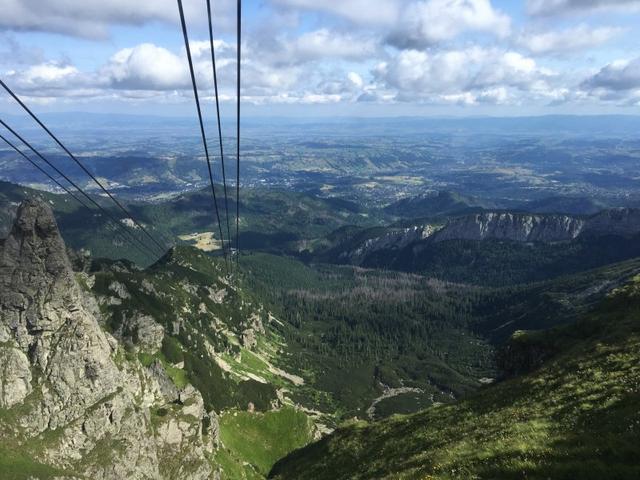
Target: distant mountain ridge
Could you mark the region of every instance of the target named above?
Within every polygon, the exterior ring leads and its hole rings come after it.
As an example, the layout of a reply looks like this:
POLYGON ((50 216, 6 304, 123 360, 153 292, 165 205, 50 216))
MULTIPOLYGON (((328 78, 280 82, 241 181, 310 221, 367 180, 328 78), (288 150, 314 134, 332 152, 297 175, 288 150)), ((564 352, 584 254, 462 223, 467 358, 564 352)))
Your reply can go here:
MULTIPOLYGON (((441 242, 451 240, 504 240, 518 242, 542 242, 546 243, 570 241, 587 234, 599 236, 606 235, 632 236, 640 233, 640 209, 628 208, 607 209, 589 217, 554 214, 536 214, 512 212, 485 212, 454 217, 444 223, 424 223, 402 228, 389 228, 377 237, 368 238, 352 252, 356 256, 360 256, 364 253, 384 249, 396 249, 403 248, 415 242, 427 240, 434 242, 441 242)), ((343 251, 343 256, 352 254, 343 251)))
POLYGON ((385 207, 385 212, 389 214, 405 218, 409 218, 428 217, 446 215, 468 211, 475 211, 496 208, 501 206, 494 201, 463 195, 459 193, 450 191, 439 191, 437 192, 401 199, 385 207))
POLYGON ((542 280, 568 274, 575 273, 640 256, 640 244, 636 239, 640 234, 640 209, 628 208, 617 208, 603 211, 591 216, 529 213, 502 211, 485 212, 451 217, 447 219, 418 220, 388 227, 341 229, 315 245, 315 251, 303 252, 307 259, 324 262, 356 265, 367 268, 378 268, 422 274, 448 281, 498 286, 542 280))

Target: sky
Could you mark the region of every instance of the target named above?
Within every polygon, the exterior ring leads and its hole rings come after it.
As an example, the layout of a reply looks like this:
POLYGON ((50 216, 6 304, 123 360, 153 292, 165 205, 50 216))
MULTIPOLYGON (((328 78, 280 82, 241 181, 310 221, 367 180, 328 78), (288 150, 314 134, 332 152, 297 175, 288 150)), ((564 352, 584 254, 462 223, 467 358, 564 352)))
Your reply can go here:
MULTIPOLYGON (((640 114, 640 0, 244 0, 243 5, 242 84, 243 112, 256 116, 444 116, 571 114, 640 114)), ((195 113, 184 43, 180 27, 177 3, 173 0, 0 0, 0 77, 39 112, 62 111, 188 115, 195 113)), ((236 76, 236 1, 212 0, 216 51, 224 116, 233 114, 236 76)), ((213 85, 205 0, 183 0, 199 88, 205 104, 212 105, 213 85)), ((6 95, 0 95, 0 112, 18 112, 6 95)))

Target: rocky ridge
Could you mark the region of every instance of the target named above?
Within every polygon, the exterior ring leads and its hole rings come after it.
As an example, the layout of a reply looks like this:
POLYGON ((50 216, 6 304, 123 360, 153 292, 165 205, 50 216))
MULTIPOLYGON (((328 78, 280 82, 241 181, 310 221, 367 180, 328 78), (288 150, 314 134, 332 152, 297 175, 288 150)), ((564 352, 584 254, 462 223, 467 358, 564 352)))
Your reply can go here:
MULTIPOLYGON (((73 271, 51 210, 47 204, 29 199, 20 206, 15 223, 8 237, 0 247, 0 408, 4 420, 0 428, 0 441, 28 451, 33 461, 65 473, 72 478, 116 479, 125 478, 179 478, 198 479, 213 478, 215 472, 208 458, 215 446, 215 417, 206 412, 201 394, 189 384, 179 389, 172 384, 162 365, 144 366, 127 352, 125 346, 101 327, 100 311, 94 299, 82 289, 73 271)), ((142 317, 130 319, 131 326, 152 341, 144 348, 158 349, 163 330, 150 319, 142 317)))
POLYGON ((640 233, 640 209, 621 208, 605 210, 589 217, 574 216, 559 214, 539 214, 504 212, 486 212, 454 217, 444 224, 419 224, 403 228, 391 228, 382 234, 368 238, 354 247, 349 248, 338 253, 339 260, 359 264, 373 253, 386 250, 400 250, 419 242, 426 243, 431 242, 435 243, 452 240, 467 240, 478 241, 489 240, 510 241, 526 243, 548 243, 569 242, 584 235, 599 236, 607 235, 632 236, 640 233))

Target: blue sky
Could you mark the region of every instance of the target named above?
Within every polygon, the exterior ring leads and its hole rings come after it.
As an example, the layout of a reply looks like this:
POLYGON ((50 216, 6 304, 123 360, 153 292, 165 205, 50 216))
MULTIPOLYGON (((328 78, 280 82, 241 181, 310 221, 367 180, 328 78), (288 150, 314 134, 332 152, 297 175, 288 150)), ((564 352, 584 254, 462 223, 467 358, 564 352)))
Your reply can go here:
MULTIPOLYGON (((243 103, 249 115, 529 115, 553 113, 640 113, 640 0, 244 0, 243 103)), ((0 0, 0 77, 41 111, 131 112, 164 115, 188 115, 194 112, 177 6, 173 0, 103 0, 96 2, 77 0, 0 0)), ((235 1, 213 0, 224 113, 232 113, 235 76, 235 1)), ((211 69, 207 47, 206 8, 205 0, 184 0, 200 88, 206 100, 211 100, 211 69)), ((0 96, 0 111, 13 112, 12 103, 0 96)))

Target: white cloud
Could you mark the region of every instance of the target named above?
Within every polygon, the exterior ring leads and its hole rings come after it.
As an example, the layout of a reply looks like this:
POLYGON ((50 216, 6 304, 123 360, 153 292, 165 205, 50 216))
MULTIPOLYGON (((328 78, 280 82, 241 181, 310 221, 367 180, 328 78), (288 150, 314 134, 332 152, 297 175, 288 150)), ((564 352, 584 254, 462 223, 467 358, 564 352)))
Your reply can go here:
POLYGON ((190 84, 187 61, 164 48, 151 44, 145 43, 132 48, 127 48, 119 51, 111 57, 106 66, 101 69, 101 77, 106 79, 112 87, 133 90, 165 90, 183 88, 187 88, 190 84))
POLYGON ((561 14, 588 12, 600 10, 635 11, 640 9, 640 0, 527 0, 527 11, 530 15, 541 16, 551 16, 561 14))
MULTIPOLYGON (((111 26, 116 24, 139 25, 155 21, 177 23, 179 18, 176 0, 7 0, 3 0, 0 18, 0 28, 29 31, 41 31, 61 33, 89 38, 107 38, 111 26)), ((201 21, 206 18, 206 8, 203 2, 196 0, 184 0, 185 15, 191 20, 201 21)), ((230 0, 217 0, 216 5, 216 16, 226 16, 233 11, 234 2, 230 0)))
POLYGON ((605 43, 621 33, 624 29, 613 27, 603 27, 593 28, 585 24, 581 24, 574 27, 557 31, 535 32, 525 32, 520 35, 517 40, 517 44, 537 55, 552 54, 558 54, 575 51, 583 50, 596 47, 605 43))
POLYGON ((336 58, 347 59, 356 59, 369 58, 375 53, 376 45, 374 41, 370 38, 357 37, 350 34, 344 34, 336 32, 324 28, 317 30, 305 33, 289 44, 287 50, 287 54, 293 59, 310 60, 336 58))
POLYGON ((410 48, 421 47, 452 39, 467 31, 483 32, 503 37, 509 34, 511 21, 509 16, 493 8, 490 0, 378 0, 374 2, 367 0, 273 0, 275 4, 295 8, 327 13, 347 20, 357 25, 380 30, 381 34, 387 36, 390 43, 401 48, 410 48))
POLYGON ((509 34, 511 21, 509 16, 493 8, 490 0, 427 0, 413 2, 403 9, 400 18, 389 38, 390 43, 400 48, 421 48, 454 38, 467 31, 483 32, 503 38, 509 34))
POLYGON ((397 19, 402 0, 376 0, 374 5, 371 0, 325 0, 321 1, 315 0, 272 0, 275 4, 300 9, 323 12, 344 18, 354 23, 366 25, 388 25, 397 19))
POLYGON ((358 73, 354 72, 349 72, 348 77, 348 78, 353 84, 355 87, 360 88, 364 87, 364 81, 363 79, 358 73))
POLYGON ((621 60, 615 61, 605 66, 597 73, 584 82, 583 86, 590 89, 609 91, 626 91, 640 89, 640 57, 632 60, 621 60))
POLYGON ((71 65, 52 62, 47 62, 29 66, 23 70, 13 70, 6 72, 5 77, 8 83, 12 84, 16 89, 29 92, 39 90, 46 92, 50 92, 54 90, 71 90, 80 87, 84 87, 88 86, 87 78, 75 67, 71 65))
POLYGON ((513 51, 473 47, 465 50, 440 51, 432 53, 415 50, 404 50, 391 60, 378 66, 375 72, 376 79, 389 88, 396 91, 396 98, 401 101, 419 101, 470 104, 481 103, 501 103, 514 102, 520 98, 538 99, 553 98, 557 89, 551 84, 555 77, 554 73, 537 65, 535 60, 513 51))

